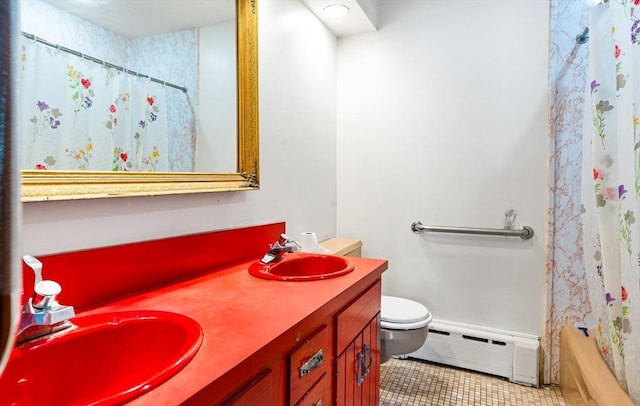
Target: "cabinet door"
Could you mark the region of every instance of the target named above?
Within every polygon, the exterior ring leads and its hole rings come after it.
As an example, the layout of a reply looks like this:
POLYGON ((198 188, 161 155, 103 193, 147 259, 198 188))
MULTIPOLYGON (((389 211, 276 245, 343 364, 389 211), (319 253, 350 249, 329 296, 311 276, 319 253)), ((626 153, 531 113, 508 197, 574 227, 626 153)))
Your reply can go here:
POLYGON ((378 339, 379 335, 379 320, 377 315, 363 331, 361 336, 362 340, 361 347, 365 365, 364 375, 361 387, 361 391, 362 405, 378 405, 379 399, 380 362, 380 356, 378 339))
POLYGON ((377 406, 379 401, 380 358, 378 339, 379 316, 375 316, 336 360, 336 405, 377 406))

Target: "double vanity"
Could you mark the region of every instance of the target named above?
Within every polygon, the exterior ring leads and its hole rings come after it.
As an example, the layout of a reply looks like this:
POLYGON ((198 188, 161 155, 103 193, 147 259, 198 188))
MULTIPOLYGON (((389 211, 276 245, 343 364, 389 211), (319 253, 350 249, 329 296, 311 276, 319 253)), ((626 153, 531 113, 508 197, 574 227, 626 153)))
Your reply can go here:
MULTIPOLYGON (((15 394, 14 404, 32 404, 45 385, 50 400, 64 393, 69 404, 200 405, 234 404, 239 405, 331 405, 362 398, 362 404, 378 405, 380 353, 378 339, 382 273, 388 268, 385 260, 349 257, 345 259, 317 254, 287 253, 271 278, 248 271, 253 266, 265 272, 267 267, 257 262, 284 231, 284 222, 41 257, 44 277, 58 281, 63 288, 57 300, 62 304, 75 306, 74 327, 16 347, 0 382, 0 392, 15 394), (43 369, 57 372, 48 376, 48 382, 39 380, 41 372, 32 370, 41 355, 49 362, 65 366, 62 370, 54 365, 43 369), (295 273, 306 278, 291 281, 282 275, 295 273), (20 357, 31 357, 28 368, 20 366, 20 357)), ((33 277, 26 266, 23 303, 30 297, 33 277)))

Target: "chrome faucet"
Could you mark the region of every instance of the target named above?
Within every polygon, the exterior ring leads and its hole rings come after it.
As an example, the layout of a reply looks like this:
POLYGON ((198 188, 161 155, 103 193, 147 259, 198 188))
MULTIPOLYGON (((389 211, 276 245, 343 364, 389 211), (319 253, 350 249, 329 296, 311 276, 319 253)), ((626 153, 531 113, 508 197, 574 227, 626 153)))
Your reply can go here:
POLYGON ((278 240, 272 244, 270 244, 270 248, 268 252, 264 255, 260 261, 260 263, 264 264, 268 264, 277 262, 283 259, 285 253, 297 251, 301 247, 295 240, 291 239, 284 233, 280 235, 278 240))
POLYGON ((26 254, 23 258, 24 262, 32 269, 35 275, 34 288, 34 294, 25 304, 22 309, 21 321, 16 342, 21 343, 32 339, 51 334, 58 331, 63 330, 72 326, 70 319, 76 315, 73 307, 61 305, 56 301, 56 296, 61 292, 62 288, 57 282, 50 280, 42 280, 42 263, 34 257, 26 254))

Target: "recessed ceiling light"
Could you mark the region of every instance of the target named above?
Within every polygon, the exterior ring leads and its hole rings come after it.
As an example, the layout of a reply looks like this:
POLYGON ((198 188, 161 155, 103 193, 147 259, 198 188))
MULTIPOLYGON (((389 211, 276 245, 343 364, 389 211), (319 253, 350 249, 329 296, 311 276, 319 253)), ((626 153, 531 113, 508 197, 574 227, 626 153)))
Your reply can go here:
POLYGON ((350 11, 348 7, 344 5, 340 4, 333 4, 327 6, 323 8, 324 13, 329 16, 332 17, 342 17, 348 14, 350 11))

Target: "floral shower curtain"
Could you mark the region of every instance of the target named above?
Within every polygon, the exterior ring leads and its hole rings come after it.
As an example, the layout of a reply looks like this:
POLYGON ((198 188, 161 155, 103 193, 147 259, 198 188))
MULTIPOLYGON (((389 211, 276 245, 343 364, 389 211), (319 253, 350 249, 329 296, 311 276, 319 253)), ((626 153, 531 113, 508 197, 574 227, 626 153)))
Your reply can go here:
POLYGON ((640 0, 610 0, 590 9, 589 78, 583 156, 583 241, 590 302, 596 326, 596 339, 603 357, 621 384, 628 392, 636 404, 640 403, 640 118, 640 0))
POLYGON ((127 74, 61 50, 32 41, 23 45, 21 57, 21 110, 22 155, 21 169, 60 170, 127 171, 168 171, 168 143, 165 95, 164 87, 145 78, 127 74))

